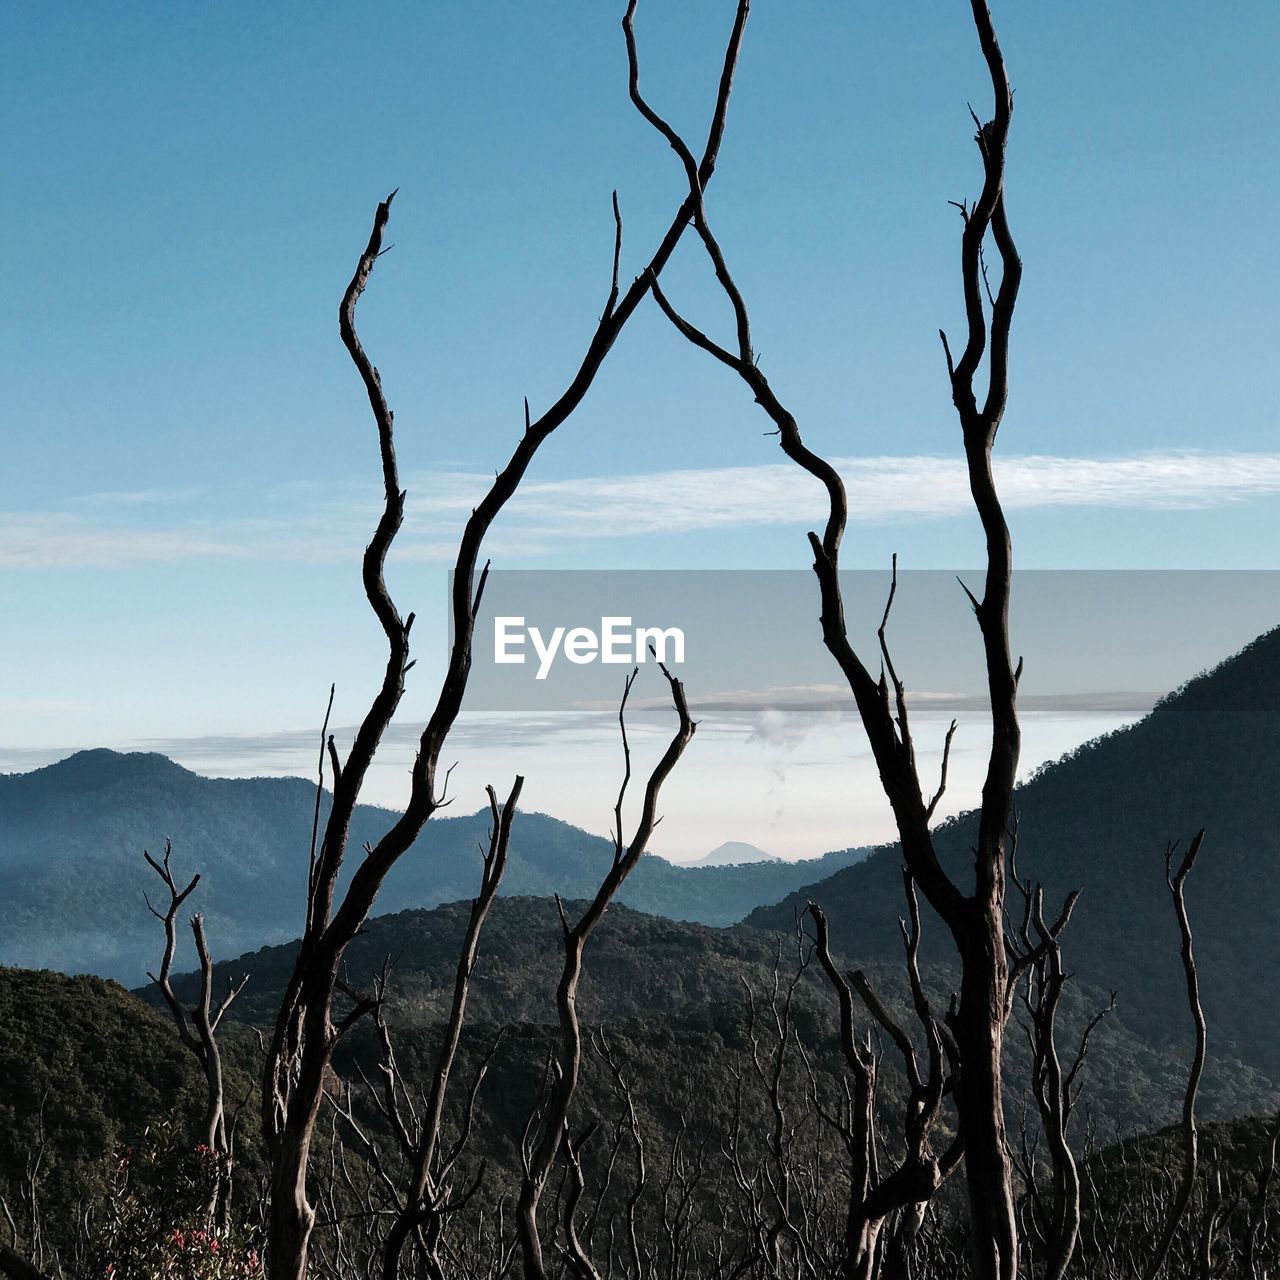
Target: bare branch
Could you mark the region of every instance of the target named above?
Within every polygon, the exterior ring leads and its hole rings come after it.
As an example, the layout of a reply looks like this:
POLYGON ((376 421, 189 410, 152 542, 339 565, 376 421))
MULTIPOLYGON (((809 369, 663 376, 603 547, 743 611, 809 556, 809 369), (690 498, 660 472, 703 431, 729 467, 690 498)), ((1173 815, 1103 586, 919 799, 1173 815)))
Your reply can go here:
MULTIPOLYGON (((646 850, 658 820, 657 807, 662 787, 695 734, 696 726, 689 714, 682 683, 661 663, 679 723, 663 755, 653 769, 646 784, 641 814, 628 844, 615 857, 595 895, 575 925, 570 925, 558 897, 564 945, 564 958, 556 996, 561 1040, 551 1073, 550 1090, 545 1109, 540 1117, 541 1135, 528 1152, 517 1210, 517 1224, 526 1280, 546 1280, 538 1222, 539 1205, 560 1149, 581 1068, 582 1042, 576 999, 588 941, 621 887, 646 850)), ((624 702, 634 679, 633 675, 626 684, 624 702)), ((625 719, 620 712, 621 728, 625 736, 625 719)))
POLYGON ((1169 1205, 1161 1235, 1143 1270, 1143 1280, 1154 1280, 1164 1265, 1175 1236, 1190 1203, 1199 1166, 1199 1145, 1195 1110, 1197 1094, 1207 1055, 1207 1026, 1200 999, 1192 931, 1185 898, 1185 884, 1195 865, 1205 834, 1202 829, 1194 837, 1175 871, 1172 864, 1177 850, 1176 844, 1169 845, 1166 852, 1166 877, 1180 933, 1180 950, 1184 971, 1188 1000, 1195 1032, 1195 1046, 1182 1107, 1183 1164, 1177 1189, 1169 1205))

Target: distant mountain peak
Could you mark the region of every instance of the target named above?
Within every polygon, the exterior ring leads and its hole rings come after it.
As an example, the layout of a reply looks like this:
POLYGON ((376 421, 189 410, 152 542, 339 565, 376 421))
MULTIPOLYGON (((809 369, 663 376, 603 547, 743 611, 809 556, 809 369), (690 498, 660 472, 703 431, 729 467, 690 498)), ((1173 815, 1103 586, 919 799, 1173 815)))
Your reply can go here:
POLYGON ((717 866, 738 865, 762 862, 776 862, 782 860, 749 843, 740 841, 726 841, 702 858, 695 861, 692 866, 717 866))
POLYGON ((105 748, 94 748, 75 752, 59 761, 29 773, 25 777, 75 790, 90 790, 140 778, 172 778, 194 776, 187 770, 164 755, 154 752, 120 752, 105 748))

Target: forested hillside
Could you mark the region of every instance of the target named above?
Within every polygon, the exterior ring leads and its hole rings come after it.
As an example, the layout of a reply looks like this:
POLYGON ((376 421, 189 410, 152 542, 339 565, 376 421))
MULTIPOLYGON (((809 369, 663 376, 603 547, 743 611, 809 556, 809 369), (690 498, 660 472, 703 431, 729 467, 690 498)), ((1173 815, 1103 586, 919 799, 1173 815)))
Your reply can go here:
POLYGON ((6 1199, 20 1216, 24 1183, 34 1163, 44 1207, 55 1216, 105 1185, 107 1156, 119 1145, 135 1143, 146 1127, 168 1116, 185 1129, 199 1113, 199 1071, 164 1018, 115 984, 91 977, 67 978, 58 974, 0 968, 0 1170, 6 1199))
MULTIPOLYGON (((1280 830, 1275 801, 1280 792, 1280 631, 1273 631, 1165 699, 1140 723, 1084 745, 1016 790, 1021 874, 1045 882, 1051 903, 1076 886, 1084 891, 1064 940, 1067 966, 1079 979, 1100 989, 1117 991, 1127 1022, 1149 1042, 1183 1048, 1190 1035, 1175 923, 1165 883, 1165 850, 1170 841, 1188 842, 1201 827, 1207 835, 1189 896, 1205 1006, 1214 1045, 1280 1079, 1280 985, 1275 981, 1276 922, 1280 917, 1280 830)), ((902 909, 900 855, 893 845, 875 852, 865 862, 798 891, 776 906, 755 911, 748 923, 771 930, 785 927, 809 898, 820 902, 832 918, 840 947, 859 959, 892 955, 900 945, 896 921, 902 909)), ((936 839, 943 862, 962 883, 971 870, 974 817, 967 815, 943 826, 936 839)), ((941 925, 931 918, 925 953, 946 955, 941 925)))
MULTIPOLYGON (((577 1002, 582 1019, 599 1027, 677 1019, 684 1028, 721 1036, 742 1022, 748 990, 760 995, 771 990, 776 972, 784 982, 796 972, 799 954, 794 928, 775 933, 740 926, 724 929, 671 921, 615 906, 595 934, 577 1002)), ((415 1032, 444 1023, 468 909, 455 903, 429 911, 410 911, 374 918, 348 951, 346 974, 354 990, 369 990, 386 961, 390 962, 388 1017, 397 1029, 415 1032)), ((562 958, 560 920, 552 900, 508 898, 494 904, 472 980, 468 1017, 472 1026, 549 1025, 555 1022, 555 991, 562 958)), ((1091 1051, 1088 1098, 1096 1118, 1110 1130, 1129 1132, 1166 1123, 1175 1116, 1185 1081, 1186 1057, 1147 1043, 1135 1032, 1130 1009, 1122 1008, 1100 1025, 1091 1051)), ((237 1023, 270 1027, 297 951, 293 944, 247 954, 215 968, 215 990, 249 976, 233 1010, 237 1023)), ((1223 1117, 1245 1114, 1269 1104, 1277 1094, 1273 1080, 1224 1050, 1214 1050, 1204 1086, 1207 1113, 1223 1117)), ((796 993, 797 1017, 820 1041, 835 1050, 837 1002, 815 963, 810 965, 796 993)), ((1069 986, 1062 1017, 1064 1046, 1108 999, 1104 991, 1078 983, 1069 986)), ((905 975, 899 956, 865 966, 878 988, 900 1009, 906 1005, 905 975)), ((728 1085, 696 1054, 669 1062, 670 1073, 700 1075, 712 1090, 728 1085)), ((1022 1034, 1010 1037, 1010 1074, 1020 1092, 1026 1060, 1022 1034)), ((955 984, 955 973, 943 964, 929 973, 929 984, 942 1003, 955 984)), ((198 988, 193 974, 178 981, 178 990, 192 1000, 198 988)), ((158 1005, 155 988, 140 988, 138 996, 158 1005)))
MULTIPOLYGON (((708 1165, 706 1194, 715 1190, 720 1147, 738 1123, 746 1135, 767 1132, 768 1098, 752 1066, 753 1052, 773 1060, 775 974, 784 993, 799 960, 794 938, 741 927, 722 930, 658 919, 615 907, 597 933, 580 1003, 591 1044, 598 1028, 624 1072, 650 1154, 660 1168, 677 1142, 708 1165), (751 1032, 747 993, 756 1005, 756 1030, 751 1032)), ((35 1187, 51 1238, 73 1239, 76 1205, 107 1193, 114 1151, 180 1142, 197 1117, 200 1093, 199 1075, 150 987, 134 995, 98 979, 0 969, 0 1072, 7 1083, 0 1141, 0 1194, 21 1213, 31 1151, 43 1152, 35 1187)), ((489 1198, 518 1184, 520 1136, 536 1103, 547 1054, 556 1043, 553 994, 558 965, 559 920, 546 899, 505 899, 494 905, 478 969, 457 1073, 466 1081, 496 1045, 488 1082, 480 1091, 466 1168, 475 1173, 484 1163, 489 1198)), ((427 1081, 438 1051, 465 910, 453 905, 376 918, 349 953, 348 978, 359 989, 390 956, 395 963, 386 1007, 404 1080, 415 1088, 427 1081)), ((1187 1063, 1140 1041, 1120 1013, 1100 1026, 1081 1084, 1095 1144, 1158 1127, 1176 1116, 1187 1063)), ((256 1157, 255 1073, 260 1054, 251 1026, 269 1029, 294 949, 262 949, 219 967, 215 986, 247 972, 250 980, 223 1032, 241 1161, 250 1169, 256 1157)), ((838 1088, 841 1069, 833 994, 814 965, 797 987, 789 1016, 794 1036, 782 1080, 797 1120, 806 1115, 809 1076, 794 1048, 802 1041, 824 1090, 838 1088)), ((384 1145, 389 1139, 362 1081, 379 1079, 376 1039, 367 1023, 343 1043, 334 1063, 341 1085, 331 1093, 336 1106, 354 1105, 365 1129, 384 1145)), ((1258 1113, 1275 1097, 1271 1083, 1242 1064, 1213 1057, 1206 1078, 1202 1110, 1211 1117, 1258 1113)), ((577 1113, 612 1127, 624 1105, 598 1048, 588 1048, 577 1113)), ((1111 1197, 1142 1172, 1145 1146, 1104 1152, 1098 1178, 1111 1197)), ((1256 1159, 1262 1126, 1256 1123, 1208 1134, 1235 1168, 1256 1159)), ((1064 1045, 1105 997, 1096 990, 1072 987, 1064 1011, 1064 1045)), ((1011 1115, 1025 1114, 1026 1048, 1014 1035, 1007 1062, 1011 1115)), ((868 975, 893 1008, 901 1010, 908 996, 899 964, 869 965, 868 975)), ((320 1142, 322 1154, 336 1134, 357 1169, 362 1159, 354 1131, 329 1107, 320 1142)), ((886 1055, 880 1089, 889 1116, 903 1091, 895 1061, 886 1055)), ((608 1145, 600 1142, 591 1153, 591 1175, 599 1186, 608 1145)), ((944 992, 955 976, 944 967, 932 973, 933 986, 944 992)), ((328 1160, 321 1154, 317 1188, 329 1187, 328 1160)), ((177 984, 182 997, 195 997, 189 976, 177 984)), ((1150 1148, 1154 1160, 1170 1147, 1166 1138, 1150 1148)))

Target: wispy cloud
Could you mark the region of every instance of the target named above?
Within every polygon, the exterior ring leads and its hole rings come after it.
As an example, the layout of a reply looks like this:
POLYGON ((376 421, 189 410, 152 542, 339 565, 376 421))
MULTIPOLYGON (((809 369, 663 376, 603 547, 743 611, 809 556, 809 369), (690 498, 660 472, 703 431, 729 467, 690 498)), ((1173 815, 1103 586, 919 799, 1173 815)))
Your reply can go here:
MULTIPOLYGON (((272 520, 194 518, 189 522, 130 526, 120 521, 95 520, 76 513, 24 514, 0 513, 0 570, 49 570, 67 568, 121 568, 138 565, 229 559, 301 563, 345 563, 357 560, 375 524, 376 514, 362 521, 348 510, 341 519, 321 520, 306 514, 272 520)), ((396 545, 395 557, 402 562, 451 562, 457 555, 457 541, 446 536, 431 538, 420 535, 406 537, 396 545)), ((529 539, 495 538, 487 547, 492 555, 515 559, 537 553, 543 548, 529 539)))
MULTIPOLYGON (((70 503, 71 510, 50 513, 0 513, 0 568, 104 567, 215 557, 327 562, 347 559, 364 544, 377 518, 378 497, 370 485, 275 487, 272 502, 260 505, 280 512, 271 519, 223 516, 209 513, 216 494, 191 490, 189 519, 173 519, 172 505, 146 491, 94 494, 70 503), (168 506, 163 522, 148 518, 153 507, 168 506)), ((815 481, 789 464, 670 470, 660 472, 554 480, 524 485, 505 512, 490 549, 505 559, 519 559, 546 552, 566 540, 692 532, 700 529, 815 523, 825 500, 815 481)), ((1112 458, 1050 456, 1005 457, 996 461, 998 485, 1008 509, 1080 508, 1199 510, 1280 494, 1280 453, 1157 452, 1112 458)), ((835 460, 847 483, 851 519, 864 523, 915 522, 967 514, 971 503, 963 462, 931 456, 844 458, 835 460)), ((462 522, 489 482, 487 475, 439 471, 410 477, 407 520, 395 556, 410 561, 447 561, 454 556, 462 522)))
POLYGON ((133 490, 101 491, 83 495, 74 499, 77 504, 106 507, 168 505, 180 502, 188 502, 200 495, 201 489, 193 487, 186 488, 164 489, 157 488, 133 490))
POLYGON ((242 556, 249 554, 248 549, 201 528, 176 526, 161 529, 112 527, 69 515, 26 515, 0 514, 0 568, 23 569, 49 569, 83 567, 110 568, 133 564, 184 561, 197 558, 242 556))
MULTIPOLYGON (((602 516, 615 528, 633 533, 684 531, 736 525, 810 523, 816 519, 824 497, 815 481, 788 463, 750 467, 692 469, 534 484, 521 489, 512 507, 524 521, 550 531, 585 535, 600 531, 602 516)), ((1179 451, 1110 458, 1035 456, 997 458, 995 468, 1002 497, 1009 510, 1075 506, 1160 510, 1209 508, 1280 492, 1280 453, 1216 454, 1199 451, 1179 451)), ((927 456, 835 459, 847 485, 851 519, 868 523, 946 517, 966 513, 971 505, 966 469, 959 459, 927 456)))

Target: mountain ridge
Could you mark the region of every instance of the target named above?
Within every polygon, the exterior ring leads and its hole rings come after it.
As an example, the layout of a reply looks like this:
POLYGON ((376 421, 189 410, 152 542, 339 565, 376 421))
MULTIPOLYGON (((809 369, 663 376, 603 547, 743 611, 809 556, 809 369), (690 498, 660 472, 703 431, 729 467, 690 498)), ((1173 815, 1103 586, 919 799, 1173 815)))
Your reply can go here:
MULTIPOLYGON (((748 986, 763 1001, 778 973, 785 985, 797 969, 798 948, 792 927, 779 935, 740 925, 721 928, 668 920, 614 904, 593 934, 576 1005, 585 1024, 613 1026, 646 1018, 715 1030, 743 1018, 748 986)), ((459 947, 470 915, 466 904, 454 903, 427 910, 410 910, 374 917, 347 950, 343 966, 353 989, 366 989, 386 971, 386 1016, 398 1032, 442 1025, 449 1014, 459 947)), ((556 1024, 555 992, 563 957, 560 913, 549 899, 512 896, 495 901, 487 919, 471 983, 466 1017, 473 1031, 496 1026, 556 1024)), ((1134 1032, 1134 1003, 1123 999, 1090 1041, 1089 1102, 1114 1123, 1140 1127, 1173 1121, 1183 1094, 1187 1054, 1170 1054, 1134 1032)), ((229 1016, 237 1026, 271 1027, 296 958, 297 940, 237 957, 215 966, 215 990, 248 979, 229 1016)), ((1209 1056, 1202 1101, 1205 1115, 1228 1116, 1261 1109, 1277 1096, 1274 1079, 1214 1044, 1209 1056)), ((820 1039, 835 1048, 838 1003, 818 965, 810 964, 795 991, 797 1025, 821 1030, 820 1039)), ((1064 994, 1059 1023, 1064 1046, 1107 999, 1106 993, 1076 981, 1064 994)), ((891 1007, 901 1009, 910 998, 900 956, 867 962, 866 976, 891 1007)), ((925 980, 939 1002, 958 980, 954 969, 940 963, 930 968, 925 980)), ((1026 1044, 1022 1035, 1010 1035, 1011 1081, 1026 1079, 1026 1044)), ((195 999, 199 975, 186 973, 174 977, 180 999, 195 999)), ((160 993, 151 985, 134 994, 160 1008, 160 993)), ((566 913, 575 918, 586 903, 565 902, 566 913)), ((860 1025, 870 1023, 861 1008, 855 1014, 860 1025)))
MULTIPOLYGON (((0 963, 96 974, 136 984, 155 963, 155 944, 142 895, 158 886, 142 859, 144 848, 155 854, 172 838, 175 874, 203 876, 192 906, 206 914, 216 956, 229 956, 293 938, 300 926, 316 785, 302 778, 207 779, 156 753, 119 753, 100 748, 78 753, 29 773, 0 775, 0 963)), ((681 867, 652 855, 644 859, 624 888, 621 901, 672 918, 728 925, 801 884, 862 856, 860 850, 844 850, 804 864, 779 862, 731 868, 681 867)), ((376 909, 382 913, 472 898, 480 876, 479 844, 487 840, 489 814, 479 809, 475 814, 434 818, 388 879, 376 909)), ((522 810, 515 823, 504 894, 590 896, 613 855, 613 843, 547 815, 522 810)), ((365 842, 376 842, 397 818, 392 810, 360 805, 353 817, 347 875, 365 842)))
MULTIPOLYGON (((1187 891, 1211 1040, 1228 1052, 1248 1048, 1251 1062, 1280 1079, 1280 986, 1272 972, 1277 954, 1275 922, 1280 916, 1280 828, 1273 811, 1280 788, 1280 628, 1181 685, 1139 722, 1092 740, 1037 771, 1016 789, 1020 873, 1042 882, 1053 911, 1069 889, 1083 889, 1064 942, 1066 967, 1086 982, 1142 1001, 1133 1014, 1135 1025, 1154 1042, 1180 1043, 1191 1034, 1176 929, 1164 876, 1166 847, 1206 829, 1205 845, 1187 891)), ((774 906, 755 909, 746 923, 776 930, 811 898, 822 903, 840 944, 856 961, 898 953, 896 918, 902 909, 901 854, 895 843, 873 850, 863 863, 797 890, 774 906)), ((971 877, 975 814, 971 811, 939 825, 934 834, 939 859, 963 889, 971 877)), ((934 958, 950 953, 944 925, 928 911, 923 951, 934 958)))

